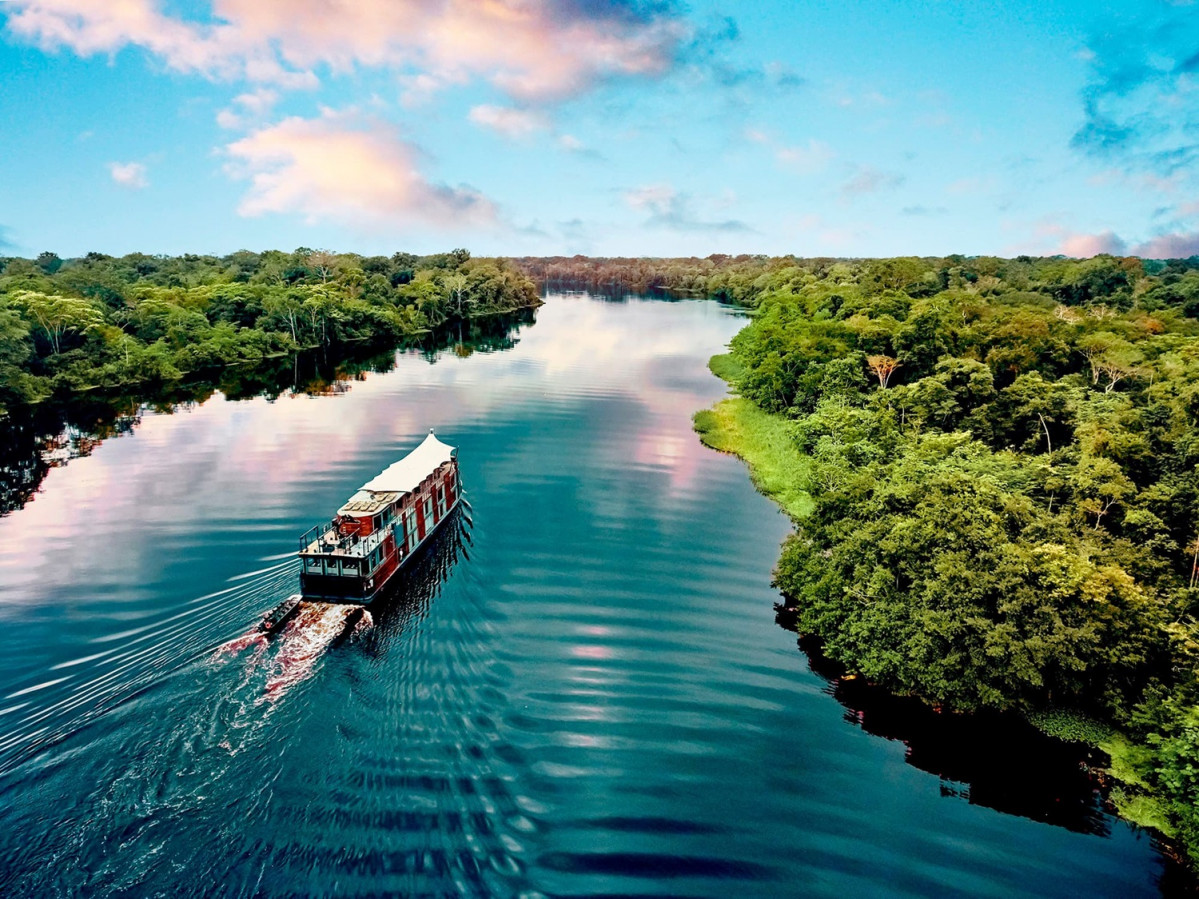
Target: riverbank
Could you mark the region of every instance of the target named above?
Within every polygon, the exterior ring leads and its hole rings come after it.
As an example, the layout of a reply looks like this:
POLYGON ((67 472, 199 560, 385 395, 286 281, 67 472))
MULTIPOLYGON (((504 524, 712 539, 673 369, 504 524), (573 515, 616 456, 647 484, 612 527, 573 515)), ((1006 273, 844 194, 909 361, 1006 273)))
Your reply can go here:
POLYGON ((135 254, 117 258, 95 253, 67 261, 47 253, 37 259, 0 258, 0 414, 95 392, 149 394, 165 386, 213 379, 229 369, 257 370, 304 352, 320 352, 334 359, 347 359, 368 349, 382 351, 418 342, 443 327, 491 320, 542 305, 534 282, 501 259, 472 259, 466 250, 420 257, 404 253, 375 257, 301 249, 292 253, 243 251, 229 255, 164 257, 135 254))
MULTIPOLYGON (((768 412, 736 392, 736 381, 748 371, 732 353, 712 356, 708 368, 729 385, 731 395, 709 409, 696 412, 692 421, 703 445, 738 457, 745 463, 756 489, 777 503, 796 525, 813 512, 816 503, 807 488, 812 472, 811 459, 797 448, 793 430, 796 423, 782 414, 768 412)), ((1024 712, 1020 717, 1039 732, 1059 741, 1081 745, 1100 756, 1099 781, 1105 786, 1107 808, 1123 819, 1153 834, 1167 854, 1194 874, 1195 864, 1171 819, 1166 798, 1158 794, 1142 773, 1152 763, 1151 754, 1112 724, 1071 711, 1044 709, 1024 712)), ((852 678, 861 673, 847 666, 852 678)), ((919 695, 909 694, 907 699, 922 700, 919 695)), ((923 700, 936 712, 938 706, 923 700)))
MULTIPOLYGON (((741 396, 729 396, 710 409, 697 412, 692 420, 703 444, 716 450, 736 455, 747 464, 753 482, 760 492, 774 500, 794 521, 811 512, 812 498, 802 486, 809 473, 807 458, 797 450, 789 432, 789 422, 783 416, 767 413, 751 401, 741 396)), ((730 353, 711 357, 709 369, 731 386, 740 369, 739 363, 730 353)))

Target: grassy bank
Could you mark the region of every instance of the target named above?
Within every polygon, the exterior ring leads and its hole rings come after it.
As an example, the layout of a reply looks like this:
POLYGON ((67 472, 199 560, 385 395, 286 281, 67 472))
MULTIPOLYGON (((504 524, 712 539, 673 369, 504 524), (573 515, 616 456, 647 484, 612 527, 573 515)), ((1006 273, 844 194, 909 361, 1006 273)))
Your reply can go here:
MULTIPOLYGON (((732 396, 718 403, 711 409, 698 412, 694 417, 694 426, 704 444, 716 450, 736 455, 747 463, 753 483, 764 494, 777 502, 792 519, 799 519, 811 511, 812 499, 802 486, 808 478, 808 460, 797 448, 790 432, 790 422, 783 416, 766 412, 751 401, 739 396, 732 396)), ((718 376, 731 383, 738 373, 738 363, 730 354, 714 356, 709 367, 718 376)))

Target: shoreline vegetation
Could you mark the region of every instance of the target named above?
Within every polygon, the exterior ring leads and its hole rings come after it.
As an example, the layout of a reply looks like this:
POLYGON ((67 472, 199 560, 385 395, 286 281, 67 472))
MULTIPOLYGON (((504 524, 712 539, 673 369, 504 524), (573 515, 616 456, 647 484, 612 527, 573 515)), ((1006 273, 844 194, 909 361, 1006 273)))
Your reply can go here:
POLYGON ((290 253, 241 251, 220 257, 195 255, 172 257, 134 253, 119 258, 97 253, 65 260, 48 251, 33 259, 0 257, 0 421, 47 402, 96 393, 137 393, 150 399, 179 384, 212 378, 215 373, 238 366, 250 372, 306 352, 320 352, 331 358, 349 358, 367 351, 393 348, 456 322, 474 322, 542 305, 535 283, 504 259, 474 259, 463 249, 423 257, 401 252, 387 257, 300 248, 290 253))
MULTIPOLYGON (((711 448, 738 456, 747 463, 752 481, 760 492, 774 500, 793 521, 799 521, 813 510, 812 498, 805 488, 809 475, 808 459, 793 443, 788 420, 783 416, 766 412, 750 400, 740 396, 730 396, 709 409, 695 413, 693 422, 702 442, 711 448)), ((745 372, 732 354, 713 356, 709 365, 714 374, 731 385, 745 372)))
POLYGON ((1088 260, 975 258, 860 260, 762 260, 753 287, 736 295, 755 315, 711 366, 736 394, 694 417, 704 443, 744 458, 759 489, 779 502, 797 524, 783 549, 774 577, 799 632, 843 670, 945 712, 1016 713, 1052 737, 1098 747, 1109 757, 1110 799, 1119 815, 1166 838, 1168 851, 1199 865, 1199 340, 1199 258, 1166 262, 1104 256, 1088 260))

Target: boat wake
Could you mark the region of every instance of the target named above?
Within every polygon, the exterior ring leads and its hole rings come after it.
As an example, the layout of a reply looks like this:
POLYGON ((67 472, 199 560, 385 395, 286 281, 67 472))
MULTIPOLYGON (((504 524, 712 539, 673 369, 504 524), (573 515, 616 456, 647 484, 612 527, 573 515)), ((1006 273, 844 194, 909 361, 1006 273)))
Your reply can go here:
POLYGON ((317 662, 331 645, 339 640, 349 638, 370 628, 374 624, 370 614, 363 606, 345 604, 299 601, 290 604, 282 615, 272 622, 270 616, 254 630, 219 646, 215 652, 217 656, 238 655, 248 650, 253 650, 247 665, 248 672, 265 667, 268 672, 261 701, 276 702, 293 687, 311 675, 317 662))

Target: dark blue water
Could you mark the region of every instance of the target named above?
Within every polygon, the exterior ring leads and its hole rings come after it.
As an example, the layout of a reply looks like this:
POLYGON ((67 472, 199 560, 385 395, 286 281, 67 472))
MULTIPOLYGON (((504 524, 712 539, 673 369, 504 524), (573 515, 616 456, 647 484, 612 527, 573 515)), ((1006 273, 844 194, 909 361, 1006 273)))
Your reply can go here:
POLYGON ((702 448, 690 427, 691 414, 724 394, 705 364, 743 324, 720 305, 554 296, 503 352, 401 353, 392 371, 345 383, 328 395, 208 402, 143 415, 137 428, 50 472, 35 499, 0 522, 0 894, 9 895, 165 896, 420 895, 1156 895, 1163 864, 1148 837, 1105 815, 1080 759, 1033 739, 978 757, 976 744, 949 742, 901 705, 878 709, 815 672, 775 617, 770 572, 789 523, 751 485, 741 462, 702 448), (295 538, 419 440, 429 427, 458 448, 473 520, 445 534, 368 631, 318 642, 311 654, 281 641, 226 654, 215 651, 296 587, 295 538))

